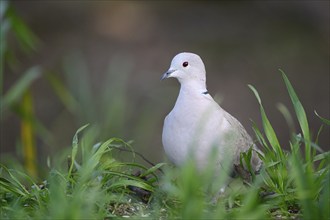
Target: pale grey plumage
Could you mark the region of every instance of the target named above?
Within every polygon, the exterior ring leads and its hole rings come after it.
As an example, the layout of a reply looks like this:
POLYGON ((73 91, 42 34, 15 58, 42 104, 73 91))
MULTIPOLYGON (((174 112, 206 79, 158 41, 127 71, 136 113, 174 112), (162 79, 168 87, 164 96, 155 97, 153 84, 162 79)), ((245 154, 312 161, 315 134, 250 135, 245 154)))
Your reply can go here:
MULTIPOLYGON (((166 117, 164 121, 162 140, 165 152, 170 160, 177 165, 181 165, 191 153, 196 160, 197 166, 202 170, 208 162, 208 158, 215 147, 217 154, 217 165, 221 164, 226 158, 232 158, 233 167, 239 164, 240 152, 246 152, 251 146, 253 150, 251 163, 254 171, 258 171, 262 164, 256 152, 259 151, 246 131, 240 122, 220 107, 207 92, 206 87, 206 74, 204 65, 201 59, 198 55, 191 53, 180 53, 173 58, 169 70, 163 75, 162 79, 172 77, 177 78, 181 85, 179 95, 172 111, 166 117)), ((221 172, 221 166, 219 166, 219 172, 221 172)))

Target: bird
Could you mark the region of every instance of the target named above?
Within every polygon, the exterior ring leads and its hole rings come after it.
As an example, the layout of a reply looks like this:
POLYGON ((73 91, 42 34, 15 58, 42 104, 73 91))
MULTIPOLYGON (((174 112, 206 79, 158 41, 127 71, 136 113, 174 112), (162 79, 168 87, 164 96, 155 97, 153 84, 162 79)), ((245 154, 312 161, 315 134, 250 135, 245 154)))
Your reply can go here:
POLYGON ((212 97, 207 90, 205 65, 199 55, 188 52, 183 52, 176 55, 172 60, 169 69, 162 75, 161 80, 169 78, 176 78, 180 84, 180 91, 174 106, 170 113, 165 117, 162 132, 162 143, 168 159, 177 166, 181 166, 189 159, 193 158, 198 170, 203 170, 208 166, 210 155, 215 154, 215 162, 216 172, 227 172, 228 176, 232 177, 245 174, 242 170, 247 171, 247 166, 242 167, 240 160, 241 153, 248 152, 252 148, 252 156, 250 161, 253 172, 258 173, 262 166, 262 161, 259 157, 262 153, 255 144, 250 136, 239 121, 221 107, 212 97), (229 160, 229 170, 225 170, 222 164, 229 160))

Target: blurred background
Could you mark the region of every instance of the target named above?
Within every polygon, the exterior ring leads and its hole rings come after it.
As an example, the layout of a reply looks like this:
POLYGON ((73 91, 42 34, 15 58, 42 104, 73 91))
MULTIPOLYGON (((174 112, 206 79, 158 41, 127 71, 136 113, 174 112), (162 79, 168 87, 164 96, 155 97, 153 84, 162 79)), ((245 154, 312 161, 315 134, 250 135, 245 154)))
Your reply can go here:
MULTIPOLYGON (((315 137, 322 123, 313 112, 329 119, 329 1, 168 1, 46 1, 1 1, 1 92, 1 160, 9 163, 15 158, 21 161, 38 161, 27 165, 40 172, 45 168, 47 159, 70 147, 74 133, 81 126, 88 123, 97 128, 97 140, 101 141, 113 137, 118 137, 127 141, 132 140, 134 149, 153 162, 160 162, 165 159, 161 142, 161 131, 164 118, 174 105, 179 89, 178 83, 173 78, 160 82, 160 76, 167 70, 174 55, 184 51, 200 54, 206 66, 208 90, 224 109, 237 118, 253 136, 251 119, 261 128, 259 106, 247 84, 253 84, 259 92, 268 115, 281 142, 288 147, 292 125, 288 125, 278 108, 278 103, 283 103, 294 114, 279 68, 286 72, 298 95, 307 113, 315 137)), ((325 127, 319 138, 319 145, 325 150, 329 150, 329 128, 325 127)), ((295 117, 293 122, 299 132, 295 117)))

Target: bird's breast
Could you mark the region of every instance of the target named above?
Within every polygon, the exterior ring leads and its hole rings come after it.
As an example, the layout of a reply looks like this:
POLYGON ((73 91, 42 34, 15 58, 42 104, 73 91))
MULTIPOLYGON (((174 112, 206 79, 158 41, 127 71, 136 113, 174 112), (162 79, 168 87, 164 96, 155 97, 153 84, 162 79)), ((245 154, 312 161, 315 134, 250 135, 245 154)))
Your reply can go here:
POLYGON ((221 137, 220 132, 223 126, 222 115, 220 111, 210 104, 199 105, 196 103, 179 103, 177 102, 174 108, 167 116, 164 121, 162 140, 165 152, 169 158, 174 164, 179 165, 183 163, 188 155, 194 155, 197 160, 198 166, 202 166, 206 162, 212 147, 219 144, 221 137))

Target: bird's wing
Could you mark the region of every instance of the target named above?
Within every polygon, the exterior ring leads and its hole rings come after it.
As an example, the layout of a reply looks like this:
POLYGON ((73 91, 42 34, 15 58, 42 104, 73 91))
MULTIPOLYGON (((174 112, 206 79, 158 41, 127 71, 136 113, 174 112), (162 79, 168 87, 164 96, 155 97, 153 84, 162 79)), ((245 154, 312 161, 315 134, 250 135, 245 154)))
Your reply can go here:
POLYGON ((232 128, 236 134, 234 145, 235 149, 234 164, 236 166, 240 164, 240 154, 243 152, 247 152, 251 147, 252 149, 252 153, 251 164, 254 171, 257 172, 260 170, 262 163, 261 159, 259 158, 258 153, 262 154, 260 150, 257 147, 250 136, 240 122, 235 118, 228 113, 226 111, 225 117, 228 122, 232 127, 232 128))

